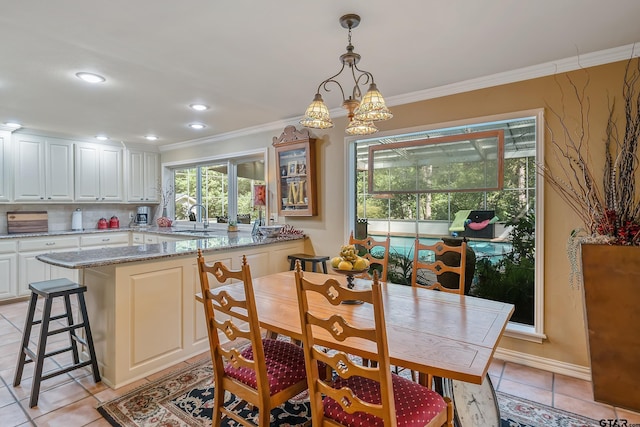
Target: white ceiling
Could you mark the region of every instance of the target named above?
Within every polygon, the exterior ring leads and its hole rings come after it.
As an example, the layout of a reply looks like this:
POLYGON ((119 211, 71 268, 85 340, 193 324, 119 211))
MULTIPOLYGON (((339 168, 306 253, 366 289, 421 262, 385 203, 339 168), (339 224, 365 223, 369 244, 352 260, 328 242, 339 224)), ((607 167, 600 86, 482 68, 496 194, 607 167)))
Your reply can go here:
MULTIPOLYGON (((4 0, 0 9, 0 122, 19 121, 26 129, 86 139, 105 133, 114 141, 162 145, 211 137, 275 122, 284 122, 299 118, 313 97, 319 83, 340 69, 339 57, 345 50, 348 32, 339 25, 338 18, 345 13, 358 13, 363 18, 359 27, 353 30, 352 42, 362 59, 358 66, 372 72, 383 95, 391 100, 419 91, 640 42, 640 0, 454 0, 323 0, 314 2, 302 0, 232 0, 111 0, 103 2, 82 0, 4 0), (90 86, 73 76, 79 71, 92 71, 107 77, 106 83, 90 86), (207 103, 212 109, 200 113, 188 110, 188 103, 207 103), (208 125, 203 131, 190 130, 186 124, 197 121, 208 125), (153 144, 142 138, 148 132, 161 138, 153 144)), ((338 91, 322 95, 330 108, 339 107, 341 100, 338 91)))

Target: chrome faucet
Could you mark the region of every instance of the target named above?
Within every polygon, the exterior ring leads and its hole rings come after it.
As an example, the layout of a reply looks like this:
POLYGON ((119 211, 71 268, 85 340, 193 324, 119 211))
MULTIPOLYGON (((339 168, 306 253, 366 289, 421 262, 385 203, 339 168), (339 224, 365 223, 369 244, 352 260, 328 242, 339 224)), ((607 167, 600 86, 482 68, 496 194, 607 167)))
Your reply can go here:
MULTIPOLYGON (((195 204, 190 207, 188 213, 189 211, 190 214, 193 209, 193 208, 200 207, 204 213, 204 219, 202 220, 204 229, 207 229, 209 225, 208 218, 207 210, 205 206, 201 204, 195 204)), ((196 224, 194 224, 194 229, 196 228, 196 224)))

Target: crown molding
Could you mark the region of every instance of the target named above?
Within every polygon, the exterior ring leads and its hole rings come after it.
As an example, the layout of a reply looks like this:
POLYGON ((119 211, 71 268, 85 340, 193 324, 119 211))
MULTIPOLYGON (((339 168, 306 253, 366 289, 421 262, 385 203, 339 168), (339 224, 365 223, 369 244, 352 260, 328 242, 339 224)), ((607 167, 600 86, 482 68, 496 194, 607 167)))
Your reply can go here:
POLYGON ((225 141, 231 139, 269 131, 275 131, 280 132, 285 126, 297 124, 300 118, 294 118, 286 120, 282 120, 246 128, 217 135, 191 140, 175 143, 159 146, 160 152, 169 151, 206 144, 225 141))
POLYGON ((640 46, 636 49, 634 44, 624 46, 572 57, 500 73, 415 92, 386 98, 386 103, 390 106, 401 105, 461 93, 512 83, 523 81, 576 70, 582 68, 586 68, 629 59, 640 55, 640 46))
MULTIPOLYGON (((402 105, 455 94, 538 78, 552 75, 629 59, 640 56, 640 46, 637 47, 636 43, 545 63, 468 80, 451 84, 386 98, 387 105, 392 106, 402 105)), ((160 146, 161 152, 228 140, 234 138, 270 131, 278 131, 289 125, 297 125, 302 116, 293 118, 272 122, 218 135, 160 146)), ((347 112, 342 108, 338 107, 329 111, 332 117, 339 117, 346 116, 347 112)))

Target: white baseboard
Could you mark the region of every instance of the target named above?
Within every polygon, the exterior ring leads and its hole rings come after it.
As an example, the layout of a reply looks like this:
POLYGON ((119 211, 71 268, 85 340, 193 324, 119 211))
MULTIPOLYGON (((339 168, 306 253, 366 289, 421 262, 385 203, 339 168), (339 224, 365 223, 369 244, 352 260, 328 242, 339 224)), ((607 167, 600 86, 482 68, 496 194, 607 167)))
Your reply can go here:
POLYGON ((523 365, 576 378, 589 381, 592 380, 590 367, 572 364, 555 360, 532 355, 498 347, 493 357, 504 361, 516 363, 523 365))

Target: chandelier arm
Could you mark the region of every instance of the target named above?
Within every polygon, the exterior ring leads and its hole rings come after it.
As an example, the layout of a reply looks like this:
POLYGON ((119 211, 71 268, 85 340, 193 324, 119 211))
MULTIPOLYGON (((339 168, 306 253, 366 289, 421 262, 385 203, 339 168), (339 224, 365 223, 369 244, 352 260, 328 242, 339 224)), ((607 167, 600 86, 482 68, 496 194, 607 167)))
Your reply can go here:
POLYGON ((365 80, 361 83, 365 85, 368 84, 370 80, 371 84, 375 84, 375 80, 374 79, 373 74, 365 70, 359 69, 355 63, 352 67, 359 72, 362 73, 358 78, 356 82, 358 84, 360 84, 360 79, 364 76, 366 76, 366 80, 365 80))
POLYGON ((330 92, 330 89, 327 88, 327 84, 330 83, 335 83, 339 88, 341 92, 343 101, 346 99, 345 94, 343 88, 340 83, 334 78, 338 76, 343 72, 345 66, 343 63, 342 67, 339 72, 321 82, 319 86, 318 85, 317 93, 320 93, 320 89, 323 88, 326 92, 330 92))

